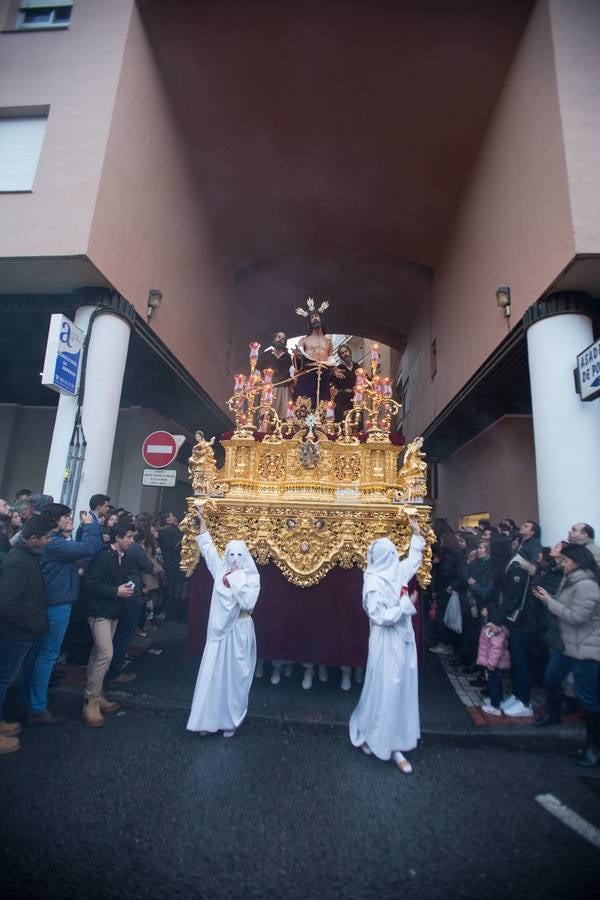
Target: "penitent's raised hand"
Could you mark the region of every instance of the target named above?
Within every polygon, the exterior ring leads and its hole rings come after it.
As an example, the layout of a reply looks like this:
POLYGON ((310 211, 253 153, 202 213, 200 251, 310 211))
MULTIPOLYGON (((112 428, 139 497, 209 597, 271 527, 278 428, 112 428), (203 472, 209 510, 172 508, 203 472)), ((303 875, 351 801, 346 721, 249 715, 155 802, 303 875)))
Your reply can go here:
POLYGON ((408 516, 408 519, 411 529, 413 535, 421 535, 421 529, 418 520, 416 516, 408 516))
POLYGON ((196 521, 198 526, 198 530, 199 534, 207 533, 208 529, 205 520, 201 512, 197 510, 196 515, 196 521))

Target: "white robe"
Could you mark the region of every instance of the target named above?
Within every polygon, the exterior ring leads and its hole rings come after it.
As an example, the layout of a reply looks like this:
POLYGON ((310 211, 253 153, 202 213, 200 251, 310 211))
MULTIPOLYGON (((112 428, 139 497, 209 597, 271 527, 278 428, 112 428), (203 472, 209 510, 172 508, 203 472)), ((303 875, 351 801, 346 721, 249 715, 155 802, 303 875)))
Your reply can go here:
POLYGON ((382 760, 390 760, 393 751, 406 751, 416 747, 420 735, 417 654, 411 617, 416 611, 408 596, 407 583, 417 572, 421 562, 425 541, 421 535, 412 536, 408 557, 400 563, 394 547, 394 559, 385 579, 369 577, 370 565, 366 568, 363 592, 363 606, 370 619, 370 632, 367 664, 364 684, 359 702, 350 719, 349 729, 351 742, 357 747, 366 743, 375 755, 382 760))
MULTIPOLYGON (((240 612, 251 612, 257 600, 260 588, 260 578, 254 562, 246 547, 247 561, 244 567, 228 574, 229 588, 222 583, 228 568, 217 552, 209 533, 197 536, 197 543, 214 580, 207 631, 207 639, 199 669, 187 730, 212 732, 237 729, 246 716, 250 689, 256 662, 256 642, 253 622, 250 616, 240 617, 240 612)), ((243 542, 230 542, 237 545, 243 542)))

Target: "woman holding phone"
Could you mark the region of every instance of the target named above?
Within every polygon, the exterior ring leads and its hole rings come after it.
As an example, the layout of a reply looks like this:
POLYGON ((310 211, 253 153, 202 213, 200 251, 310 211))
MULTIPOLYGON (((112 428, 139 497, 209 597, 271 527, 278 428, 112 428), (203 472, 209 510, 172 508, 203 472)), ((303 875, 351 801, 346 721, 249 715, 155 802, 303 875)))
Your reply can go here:
POLYGON ((586 767, 600 766, 600 571, 591 553, 583 545, 567 544, 561 550, 564 579, 555 598, 540 586, 533 589, 534 596, 547 606, 548 610, 558 618, 561 637, 565 650, 553 650, 553 664, 561 681, 572 670, 577 695, 585 711, 587 738, 586 745, 578 761, 579 765, 586 767))

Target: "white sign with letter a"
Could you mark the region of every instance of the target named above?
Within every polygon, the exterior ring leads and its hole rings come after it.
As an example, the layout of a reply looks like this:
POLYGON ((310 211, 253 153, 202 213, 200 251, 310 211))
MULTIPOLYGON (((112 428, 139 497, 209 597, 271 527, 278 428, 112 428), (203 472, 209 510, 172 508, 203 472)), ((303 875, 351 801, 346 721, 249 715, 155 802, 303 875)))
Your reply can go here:
POLYGON ((44 366, 42 374, 42 384, 68 396, 76 396, 78 392, 81 369, 83 350, 84 332, 66 317, 58 313, 51 316, 44 366))

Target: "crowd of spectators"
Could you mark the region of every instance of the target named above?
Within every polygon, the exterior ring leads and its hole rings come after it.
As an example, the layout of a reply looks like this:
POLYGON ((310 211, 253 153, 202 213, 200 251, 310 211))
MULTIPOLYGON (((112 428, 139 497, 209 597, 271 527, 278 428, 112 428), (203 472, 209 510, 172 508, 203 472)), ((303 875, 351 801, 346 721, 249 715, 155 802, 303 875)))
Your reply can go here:
MULTIPOLYGON (((55 666, 62 654, 72 663, 88 666, 82 718, 91 728, 104 725, 104 715, 119 708, 104 695, 104 684, 118 686, 133 681, 136 674, 127 671, 127 651, 134 634, 143 636, 167 619, 186 620, 185 593, 179 567, 181 535, 176 516, 168 510, 157 516, 114 508, 105 494, 91 496, 88 510, 79 513, 76 532, 71 509, 45 495, 22 490, 11 505, 0 498, 0 754, 19 749, 20 724, 1 719, 7 689, 20 673, 20 699, 24 722, 29 726, 58 724, 62 719, 48 708, 48 687, 58 676, 55 666)), ((534 723, 539 727, 561 723, 561 715, 582 707, 586 717, 587 741, 579 760, 582 765, 600 765, 600 552, 592 525, 576 522, 554 547, 543 547, 540 526, 530 519, 518 526, 509 518, 496 525, 482 519, 476 528, 452 529, 445 520, 435 520, 432 577, 427 619, 429 652, 449 658, 450 666, 462 668, 482 694, 482 711, 490 717, 532 718, 531 685, 536 682, 546 686, 546 708, 534 723)))
POLYGON ((27 726, 52 726, 64 720, 48 708, 48 688, 60 676, 55 667, 60 658, 88 667, 82 719, 93 728, 104 724, 104 715, 120 707, 104 696, 104 686, 127 684, 137 676, 127 670, 127 651, 134 634, 144 636, 168 619, 186 620, 185 591, 179 568, 181 535, 176 516, 169 510, 156 516, 145 513, 134 515, 126 509, 113 507, 107 494, 92 495, 88 510, 79 512, 76 533, 72 510, 51 497, 26 490, 18 492, 12 505, 0 498, 0 754, 19 749, 20 723, 3 721, 2 713, 7 690, 20 673, 21 714, 27 726))
POLYGON ((450 665, 472 676, 471 683, 483 690, 482 711, 492 717, 526 718, 534 716, 530 693, 533 679, 546 685, 546 708, 534 723, 539 727, 561 723, 561 713, 573 711, 579 702, 586 716, 587 740, 579 762, 583 765, 600 765, 600 547, 596 546, 593 526, 578 522, 569 529, 566 539, 549 548, 542 545, 540 524, 526 520, 519 527, 509 518, 494 526, 488 520, 480 520, 477 527, 453 531, 445 520, 436 520, 431 592, 429 603, 429 649, 432 653, 449 657, 450 665), (510 682, 509 696, 503 697, 508 675, 510 682))

